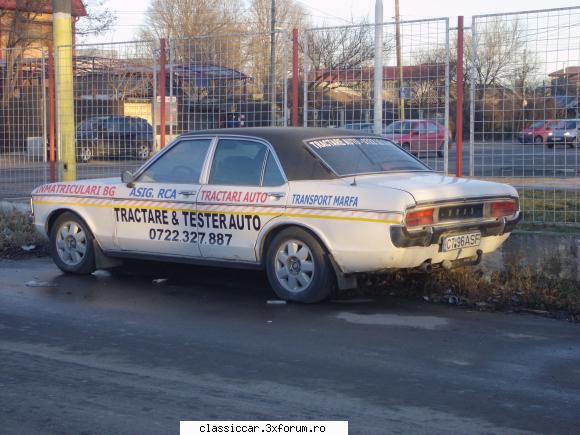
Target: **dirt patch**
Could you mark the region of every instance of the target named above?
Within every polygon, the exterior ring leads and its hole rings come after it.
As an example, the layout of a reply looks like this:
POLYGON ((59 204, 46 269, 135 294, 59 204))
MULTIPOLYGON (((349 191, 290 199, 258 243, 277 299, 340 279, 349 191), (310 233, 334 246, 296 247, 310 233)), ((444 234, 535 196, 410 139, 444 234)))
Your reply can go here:
POLYGON ((5 258, 14 259, 48 255, 46 240, 37 232, 34 226, 31 214, 16 208, 0 208, 0 258, 5 258))

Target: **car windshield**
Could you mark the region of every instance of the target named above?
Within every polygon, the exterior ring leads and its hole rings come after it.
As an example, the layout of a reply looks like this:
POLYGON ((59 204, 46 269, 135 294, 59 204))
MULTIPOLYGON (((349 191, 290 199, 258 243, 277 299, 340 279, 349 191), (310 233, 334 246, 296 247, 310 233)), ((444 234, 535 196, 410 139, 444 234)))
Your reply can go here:
POLYGON ((545 122, 546 121, 536 121, 529 127, 532 128, 542 128, 544 126, 545 122))
POLYGON ((391 123, 389 126, 386 127, 384 132, 387 134, 404 134, 409 133, 412 127, 412 123, 409 121, 399 121, 391 123))
POLYGON ((344 176, 369 173, 413 171, 430 171, 429 168, 393 143, 385 139, 370 137, 338 137, 319 139, 308 141, 307 144, 314 154, 333 170, 338 176, 344 176))

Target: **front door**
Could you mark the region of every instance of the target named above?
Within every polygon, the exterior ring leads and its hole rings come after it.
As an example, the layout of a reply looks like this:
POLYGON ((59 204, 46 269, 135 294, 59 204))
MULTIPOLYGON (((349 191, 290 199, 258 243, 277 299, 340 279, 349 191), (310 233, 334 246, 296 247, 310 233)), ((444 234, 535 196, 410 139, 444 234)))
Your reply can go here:
POLYGON ((123 251, 184 257, 200 257, 200 253, 196 223, 196 202, 200 189, 200 178, 203 171, 207 154, 212 138, 201 138, 189 139, 185 138, 172 146, 155 160, 140 173, 133 185, 122 188, 113 212, 116 229, 115 238, 119 249, 123 251))
POLYGON ((198 239, 202 257, 210 259, 229 260, 257 262, 255 247, 260 230, 271 220, 284 213, 288 192, 288 185, 271 147, 263 142, 245 138, 223 138, 218 141, 214 154, 207 184, 203 186, 198 197, 198 239))

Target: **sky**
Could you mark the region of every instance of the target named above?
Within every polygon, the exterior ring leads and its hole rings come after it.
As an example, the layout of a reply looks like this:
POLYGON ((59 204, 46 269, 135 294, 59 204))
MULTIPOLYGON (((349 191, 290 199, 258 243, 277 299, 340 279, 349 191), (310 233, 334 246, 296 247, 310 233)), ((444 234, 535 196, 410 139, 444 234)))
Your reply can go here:
MULTIPOLYGON (((465 15, 466 25, 470 24, 471 15, 532 10, 538 9, 567 7, 579 5, 577 0, 552 0, 548 3, 544 0, 428 0, 400 0, 401 15, 403 20, 409 20, 438 17, 451 17, 450 25, 453 26, 458 15, 465 15)), ((353 19, 367 18, 374 21, 375 0, 296 0, 309 11, 316 25, 346 25, 353 19)), ((144 14, 149 4, 149 0, 108 0, 108 6, 118 18, 115 27, 110 32, 97 38, 91 38, 84 42, 118 42, 136 40, 139 28, 143 25, 144 14)), ((383 0, 384 22, 391 21, 394 15, 394 0, 383 0)))

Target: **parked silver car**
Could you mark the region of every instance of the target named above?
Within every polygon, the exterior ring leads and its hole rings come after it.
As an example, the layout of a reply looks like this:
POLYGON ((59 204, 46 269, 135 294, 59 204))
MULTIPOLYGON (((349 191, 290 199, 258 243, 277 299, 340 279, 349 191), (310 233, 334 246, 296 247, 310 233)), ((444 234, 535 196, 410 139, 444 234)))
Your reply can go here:
POLYGON ((567 120, 562 120, 557 128, 553 129, 552 132, 548 133, 547 142, 548 148, 553 148, 555 144, 564 144, 573 149, 577 145, 580 138, 580 119, 569 119, 567 120))

